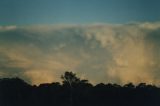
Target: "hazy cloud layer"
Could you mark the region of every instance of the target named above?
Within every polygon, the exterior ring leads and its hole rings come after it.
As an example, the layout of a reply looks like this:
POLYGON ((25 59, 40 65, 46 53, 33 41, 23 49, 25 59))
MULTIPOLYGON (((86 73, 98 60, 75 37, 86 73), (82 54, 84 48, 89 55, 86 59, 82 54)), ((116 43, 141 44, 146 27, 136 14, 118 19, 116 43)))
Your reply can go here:
POLYGON ((18 76, 33 84, 37 84, 47 82, 60 81, 60 75, 64 73, 64 71, 68 70, 75 71, 80 77, 84 78, 88 78, 91 82, 96 83, 102 82, 106 83, 108 82, 124 84, 125 83, 132 82, 136 83, 143 82, 158 84, 160 83, 160 22, 154 23, 139 23, 116 25, 105 25, 101 24, 97 25, 50 25, 21 26, 0 26, 0 77, 14 77, 18 76))

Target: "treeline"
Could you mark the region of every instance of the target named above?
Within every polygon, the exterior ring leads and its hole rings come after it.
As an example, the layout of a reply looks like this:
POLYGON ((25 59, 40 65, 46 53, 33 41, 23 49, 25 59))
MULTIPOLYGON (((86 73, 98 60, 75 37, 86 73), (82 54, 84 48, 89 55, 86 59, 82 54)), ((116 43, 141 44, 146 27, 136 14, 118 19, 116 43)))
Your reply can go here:
POLYGON ((0 79, 0 106, 160 106, 160 88, 157 87, 152 85, 148 85, 144 83, 140 83, 140 84, 136 86, 131 83, 122 86, 115 84, 105 84, 101 83, 94 86, 91 84, 86 80, 82 80, 75 75, 74 73, 70 72, 66 72, 65 74, 61 76, 63 83, 61 84, 58 82, 42 84, 38 85, 40 86, 31 85, 18 78, 6 78, 0 79))

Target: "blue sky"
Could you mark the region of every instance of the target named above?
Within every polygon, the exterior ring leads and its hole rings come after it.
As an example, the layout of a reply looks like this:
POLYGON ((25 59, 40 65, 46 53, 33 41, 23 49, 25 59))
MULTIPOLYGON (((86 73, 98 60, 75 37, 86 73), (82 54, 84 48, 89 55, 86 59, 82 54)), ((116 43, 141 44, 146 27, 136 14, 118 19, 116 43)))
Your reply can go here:
POLYGON ((160 12, 159 14, 160 6, 160 1, 158 0, 0 0, 0 25, 16 25, 37 24, 80 24, 101 23, 119 23, 140 22, 148 22, 159 21, 160 17, 160 12))

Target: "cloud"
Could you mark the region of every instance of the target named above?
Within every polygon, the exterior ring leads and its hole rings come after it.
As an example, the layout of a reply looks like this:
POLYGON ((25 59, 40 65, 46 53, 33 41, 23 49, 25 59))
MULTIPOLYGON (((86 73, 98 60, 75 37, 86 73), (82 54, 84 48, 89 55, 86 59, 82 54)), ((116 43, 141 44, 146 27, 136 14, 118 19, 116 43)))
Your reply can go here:
POLYGON ((136 83, 143 82, 157 84, 160 82, 159 72, 160 68, 160 49, 159 45, 160 39, 160 25, 159 21, 154 23, 137 23, 113 25, 106 24, 92 25, 53 25, 22 26, 1 26, 0 29, 0 77, 11 77, 16 76, 20 77, 24 79, 32 84, 38 84, 48 82, 56 81, 60 81, 60 77, 64 72, 68 70, 75 71, 79 76, 84 77, 88 79, 94 83, 104 82, 105 83, 109 82, 122 84, 130 82, 136 83))
POLYGON ((0 31, 7 31, 16 29, 16 26, 0 26, 0 31))
POLYGON ((50 83, 56 80, 54 78, 55 74, 52 73, 52 71, 45 71, 41 69, 36 70, 32 69, 34 70, 28 70, 23 73, 23 77, 24 75, 26 79, 28 79, 31 84, 35 84, 46 83, 50 83))

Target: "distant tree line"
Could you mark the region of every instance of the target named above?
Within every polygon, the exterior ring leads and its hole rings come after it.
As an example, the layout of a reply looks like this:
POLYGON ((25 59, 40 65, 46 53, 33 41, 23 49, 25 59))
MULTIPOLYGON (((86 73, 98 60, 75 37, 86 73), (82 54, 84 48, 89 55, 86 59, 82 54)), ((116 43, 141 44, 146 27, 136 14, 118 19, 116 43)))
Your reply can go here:
POLYGON ((41 84, 38 86, 28 84, 22 80, 18 78, 6 78, 0 79, 0 106, 160 106, 160 88, 157 87, 153 85, 148 85, 144 83, 140 83, 140 84, 136 86, 131 83, 122 86, 115 84, 105 84, 101 83, 94 86, 86 80, 82 80, 76 76, 77 75, 71 72, 65 72, 61 77, 63 81, 62 85, 58 82, 41 84))

